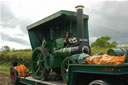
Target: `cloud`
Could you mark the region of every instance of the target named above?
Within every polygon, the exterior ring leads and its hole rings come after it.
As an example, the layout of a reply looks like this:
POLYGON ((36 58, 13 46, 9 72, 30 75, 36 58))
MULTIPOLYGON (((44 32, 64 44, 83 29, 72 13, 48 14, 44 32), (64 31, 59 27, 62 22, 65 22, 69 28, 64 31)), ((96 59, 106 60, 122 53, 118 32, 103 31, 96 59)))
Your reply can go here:
MULTIPOLYGON (((1 1, 1 21, 0 19, 1 23, 0 25, 1 31, 0 29, 1 33, 0 32, 1 40, 1 44, 4 45, 6 43, 10 43, 8 42, 18 44, 22 46, 30 46, 30 44, 28 40, 29 40, 28 37, 27 33, 28 34, 26 27, 27 26, 32 22, 30 19, 26 18, 26 19, 23 17, 17 17, 13 12, 8 2, 7 4, 6 1, 1 1), (3 42, 4 40, 4 44, 3 42)), ((16 48, 18 47, 14 47, 12 48, 16 48)), ((15 46, 14 44, 13 46, 15 46)))
POLYGON ((90 13, 90 18, 95 18, 93 19, 89 19, 92 21, 88 21, 91 23, 89 23, 90 37, 99 37, 105 35, 111 36, 113 41, 114 40, 117 41, 120 45, 124 45, 128 44, 128 23, 127 25, 128 19, 128 10, 127 12, 128 6, 128 1, 124 1, 120 2, 116 1, 104 1, 106 2, 101 2, 99 3, 103 5, 100 5, 99 9, 95 9, 95 6, 94 8, 91 12, 93 12, 93 10, 95 10, 94 13, 92 14, 90 13))
POLYGON ((6 4, 1 2, 1 23, 2 21, 1 26, 5 27, 3 26, 8 26, 13 28, 15 26, 14 23, 14 22, 16 19, 9 8, 6 4))
POLYGON ((1 33, 2 40, 4 40, 10 42, 15 42, 26 46, 30 45, 27 41, 21 38, 19 38, 6 35, 8 34, 1 33))
POLYGON ((21 17, 17 17, 12 11, 8 4, 7 5, 4 1, 2 2, 1 3, 1 25, 3 29, 9 27, 7 28, 12 28, 12 29, 18 26, 20 27, 20 31, 21 30, 25 33, 27 33, 26 26, 28 26, 31 22, 32 24, 32 20, 31 20, 27 18, 21 17))

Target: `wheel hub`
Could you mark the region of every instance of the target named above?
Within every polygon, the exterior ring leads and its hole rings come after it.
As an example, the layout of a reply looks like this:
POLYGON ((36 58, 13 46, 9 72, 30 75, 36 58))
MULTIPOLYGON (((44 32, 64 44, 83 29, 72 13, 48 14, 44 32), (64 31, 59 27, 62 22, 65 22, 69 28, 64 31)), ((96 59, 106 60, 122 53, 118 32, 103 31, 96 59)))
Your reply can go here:
POLYGON ((40 63, 39 59, 37 62, 37 65, 41 64, 40 63))

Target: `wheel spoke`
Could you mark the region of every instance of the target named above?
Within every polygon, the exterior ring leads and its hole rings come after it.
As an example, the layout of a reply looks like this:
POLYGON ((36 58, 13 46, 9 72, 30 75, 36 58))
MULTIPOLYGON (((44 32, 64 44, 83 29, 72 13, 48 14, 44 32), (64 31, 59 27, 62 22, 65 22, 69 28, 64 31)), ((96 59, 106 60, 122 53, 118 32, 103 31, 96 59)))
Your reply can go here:
POLYGON ((38 63, 35 61, 31 62, 34 63, 38 63))
POLYGON ((40 69, 40 65, 39 67, 36 71, 35 73, 36 75, 39 71, 40 69))
POLYGON ((45 61, 43 59, 39 61, 42 63, 45 61))
POLYGON ((38 53, 37 56, 37 60, 40 60, 40 53, 38 53))
POLYGON ((38 68, 38 65, 36 65, 38 64, 34 65, 35 69, 38 68))
POLYGON ((42 58, 41 53, 39 53, 38 57, 39 55, 39 60, 41 60, 41 56, 42 58))

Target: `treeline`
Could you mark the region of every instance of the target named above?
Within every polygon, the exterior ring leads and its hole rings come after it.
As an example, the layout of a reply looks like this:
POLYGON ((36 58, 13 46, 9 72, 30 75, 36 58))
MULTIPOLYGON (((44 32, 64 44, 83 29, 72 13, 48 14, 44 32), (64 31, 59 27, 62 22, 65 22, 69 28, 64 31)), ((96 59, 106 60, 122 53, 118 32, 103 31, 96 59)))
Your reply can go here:
POLYGON ((32 53, 31 49, 22 49, 18 50, 14 49, 10 49, 10 47, 8 46, 3 46, 2 49, 3 49, 0 53, 0 64, 7 64, 11 65, 15 62, 19 63, 24 64, 27 66, 30 66, 31 59, 32 53))
POLYGON ((31 49, 18 49, 12 48, 12 49, 8 46, 4 45, 6 46, 4 46, 1 48, 1 52, 5 51, 3 52, 7 51, 6 52, 14 51, 12 52, 16 51, 14 52, 19 51, 31 51, 31 49))

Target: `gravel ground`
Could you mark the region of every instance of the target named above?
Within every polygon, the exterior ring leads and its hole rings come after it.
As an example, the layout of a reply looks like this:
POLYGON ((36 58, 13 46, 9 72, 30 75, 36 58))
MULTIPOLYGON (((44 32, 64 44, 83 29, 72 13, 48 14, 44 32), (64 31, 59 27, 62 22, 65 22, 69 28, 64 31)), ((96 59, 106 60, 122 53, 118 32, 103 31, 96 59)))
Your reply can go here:
POLYGON ((0 73, 0 85, 12 85, 10 79, 11 78, 7 75, 0 73))

